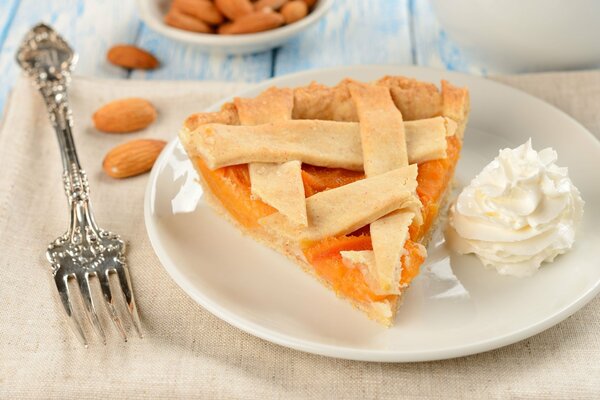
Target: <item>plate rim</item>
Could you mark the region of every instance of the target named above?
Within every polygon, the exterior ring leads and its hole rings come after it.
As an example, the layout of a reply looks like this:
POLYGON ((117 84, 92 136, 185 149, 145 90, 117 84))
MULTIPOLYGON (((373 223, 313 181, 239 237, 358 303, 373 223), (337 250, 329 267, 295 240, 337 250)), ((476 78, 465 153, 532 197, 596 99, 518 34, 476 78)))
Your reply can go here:
MULTIPOLYGON (((591 301, 600 291, 600 279, 590 288, 567 306, 542 320, 528 325, 508 334, 467 344, 440 349, 408 351, 362 349, 324 344, 283 334, 242 317, 221 306, 203 294, 187 281, 162 245, 158 236, 151 212, 151 202, 159 172, 171 155, 179 140, 176 136, 165 148, 153 166, 146 188, 144 198, 144 221, 151 245, 163 267, 174 281, 196 302, 216 317, 245 332, 267 341, 300 351, 334 358, 361 361, 380 362, 417 362, 442 360, 466 356, 494 350, 521 341, 538 334, 565 320, 591 301)), ((398 69, 398 74, 410 75, 410 71, 427 71, 444 74, 448 79, 453 76, 483 81, 527 98, 561 114, 579 127, 587 136, 593 140, 600 151, 600 141, 584 126, 570 115, 551 104, 528 93, 502 83, 477 76, 435 68, 414 66, 392 65, 358 65, 349 66, 311 69, 272 78, 261 82, 222 99, 205 109, 208 111, 216 109, 222 104, 237 96, 241 96, 250 91, 258 90, 290 80, 325 73, 355 73, 366 70, 381 70, 382 74, 392 74, 391 69, 398 69)))

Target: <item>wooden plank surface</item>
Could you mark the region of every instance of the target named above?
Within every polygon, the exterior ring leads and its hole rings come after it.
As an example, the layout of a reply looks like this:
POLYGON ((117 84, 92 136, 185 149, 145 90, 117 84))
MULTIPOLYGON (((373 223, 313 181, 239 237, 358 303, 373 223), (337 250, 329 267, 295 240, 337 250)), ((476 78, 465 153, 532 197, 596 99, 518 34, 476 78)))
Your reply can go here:
POLYGON ((280 75, 307 69, 344 65, 367 64, 412 64, 409 5, 408 0, 345 0, 335 2, 331 9, 320 22, 275 52, 274 75, 280 75))
MULTIPOLYGON (((0 0, 0 74, 3 70, 2 66, 6 58, 6 62, 10 62, 7 57, 3 55, 1 51, 10 33, 11 27, 14 26, 13 21, 19 7, 19 0, 0 0)), ((7 94, 12 86, 11 81, 4 75, 0 75, 0 118, 2 115, 7 94)))
POLYGON ((446 33, 441 27, 433 11, 429 0, 410 0, 410 12, 412 20, 415 63, 417 65, 432 67, 458 71, 479 75, 486 75, 487 71, 471 61, 448 37, 446 33))
POLYGON ((12 25, 12 21, 17 10, 19 5, 19 0, 0 0, 0 50, 9 32, 9 30, 12 25))
POLYGON ((224 80, 233 81, 238 80, 256 82, 269 78, 271 75, 273 50, 252 55, 232 56, 208 54, 200 51, 194 46, 172 40, 162 36, 143 25, 136 42, 138 46, 149 50, 157 56, 162 63, 161 68, 151 72, 134 71, 130 77, 138 79, 153 79, 224 80))
POLYGON ((321 21, 284 46, 274 50, 248 56, 230 56, 206 54, 193 47, 159 35, 148 28, 137 18, 134 0, 0 0, 0 117, 8 94, 18 74, 18 68, 14 61, 14 54, 25 32, 37 22, 44 21, 52 24, 70 41, 80 54, 80 61, 75 73, 100 77, 146 79, 186 79, 260 81, 275 75, 280 75, 307 69, 343 65, 366 64, 414 64, 482 74, 488 72, 470 62, 448 38, 437 22, 428 0, 339 0, 321 21), (155 53, 163 65, 159 70, 149 72, 137 71, 130 73, 110 65, 104 60, 107 49, 115 43, 134 43, 155 53))
POLYGON ((30 0, 22 0, 15 11, 0 52, 0 109, 4 108, 5 99, 19 73, 19 69, 14 59, 15 54, 26 32, 34 25, 39 22, 46 22, 52 24, 74 47, 80 54, 79 62, 76 70, 78 74, 100 77, 110 77, 117 78, 126 76, 127 72, 119 68, 114 67, 105 62, 106 51, 112 45, 119 42, 128 42, 134 40, 139 24, 138 20, 135 16, 135 6, 133 1, 98 0, 54 0, 50 1, 30 0))

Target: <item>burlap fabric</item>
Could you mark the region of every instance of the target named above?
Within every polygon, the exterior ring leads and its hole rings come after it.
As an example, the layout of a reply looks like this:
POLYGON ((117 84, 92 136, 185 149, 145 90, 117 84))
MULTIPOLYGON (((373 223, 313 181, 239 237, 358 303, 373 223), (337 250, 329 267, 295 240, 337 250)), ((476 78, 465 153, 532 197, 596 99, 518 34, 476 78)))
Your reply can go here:
MULTIPOLYGON (((142 203, 148 175, 120 181, 111 180, 101 172, 101 159, 108 149, 131 138, 172 138, 184 117, 247 85, 211 82, 173 82, 107 81, 78 78, 73 81, 72 100, 80 158, 88 172, 96 214, 101 224, 131 240, 128 258, 146 337, 126 344, 117 341, 112 327, 108 346, 95 344, 84 350, 65 324, 44 254, 46 244, 66 229, 67 209, 60 182, 61 171, 59 153, 40 98, 26 81, 18 81, 9 102, 0 134, 0 398, 47 398, 70 399, 93 398, 152 398, 255 399, 396 398, 451 399, 509 398, 553 399, 600 398, 600 298, 593 301, 566 321, 532 338, 495 351, 454 360, 408 364, 384 364, 347 361, 301 353, 252 337, 211 315, 185 295, 162 268, 149 243, 144 226, 142 203), (128 96, 149 98, 161 113, 156 123, 144 132, 126 135, 107 135, 93 130, 90 117, 96 108, 108 100, 128 96)), ((511 76, 495 78, 531 93, 561 108, 600 137, 600 71, 511 76)))

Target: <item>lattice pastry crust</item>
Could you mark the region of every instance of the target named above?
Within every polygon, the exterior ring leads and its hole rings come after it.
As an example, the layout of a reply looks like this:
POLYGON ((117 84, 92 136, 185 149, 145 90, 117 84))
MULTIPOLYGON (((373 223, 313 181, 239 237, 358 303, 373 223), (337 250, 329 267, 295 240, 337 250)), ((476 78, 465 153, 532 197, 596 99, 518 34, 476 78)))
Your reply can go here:
POLYGON ((310 271, 310 266, 301 251, 302 243, 348 234, 369 224, 373 250, 342 251, 341 256, 348 267, 359 268, 375 294, 388 295, 384 301, 353 303, 378 321, 389 324, 393 317, 398 297, 405 288, 400 283, 405 242, 409 237, 409 226, 422 223, 421 203, 417 194, 417 164, 446 157, 447 136, 455 136, 462 140, 469 109, 468 92, 443 81, 441 93, 434 85, 402 77, 385 77, 375 82, 366 84, 347 79, 332 87, 316 84, 293 89, 270 88, 255 98, 247 99, 237 98, 231 103, 225 103, 220 112, 194 114, 187 119, 180 133, 180 140, 192 160, 200 158, 210 170, 233 165, 248 164, 252 195, 277 211, 259 220, 261 225, 244 231, 286 254, 310 271), (306 197, 302 179, 302 163, 328 168, 341 168, 354 171, 364 171, 364 179, 306 197))

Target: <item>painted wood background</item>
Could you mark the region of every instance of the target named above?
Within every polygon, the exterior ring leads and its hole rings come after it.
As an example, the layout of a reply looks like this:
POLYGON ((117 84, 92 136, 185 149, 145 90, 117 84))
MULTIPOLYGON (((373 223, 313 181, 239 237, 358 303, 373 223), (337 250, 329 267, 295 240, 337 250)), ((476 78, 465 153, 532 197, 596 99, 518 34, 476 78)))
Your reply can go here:
POLYGON ((0 0, 0 116, 12 86, 19 72, 13 57, 26 31, 33 25, 41 21, 49 23, 61 32, 80 54, 76 73, 89 76, 130 79, 162 79, 227 80, 259 81, 275 76, 306 69, 342 65, 365 64, 410 64, 436 67, 482 74, 486 71, 473 64, 449 41, 433 15, 428 0, 338 0, 322 21, 280 48, 248 56, 228 56, 205 54, 190 46, 163 37, 149 29, 138 17, 134 0, 0 0), (104 60, 107 49, 115 43, 134 43, 153 52, 163 63, 163 67, 153 72, 128 72, 110 65, 104 60))

